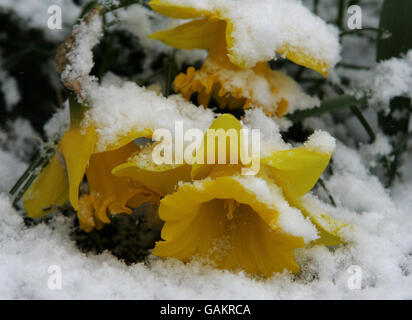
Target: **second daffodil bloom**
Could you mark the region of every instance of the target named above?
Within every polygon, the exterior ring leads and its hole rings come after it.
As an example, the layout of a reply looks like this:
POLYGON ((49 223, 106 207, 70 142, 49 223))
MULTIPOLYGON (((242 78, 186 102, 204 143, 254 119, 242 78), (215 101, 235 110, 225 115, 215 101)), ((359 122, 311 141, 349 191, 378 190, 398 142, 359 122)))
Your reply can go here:
MULTIPOLYGON (((162 241, 158 241, 152 254, 163 257, 172 257, 188 262, 194 257, 210 261, 220 269, 244 270, 250 273, 269 277, 275 272, 289 271, 293 273, 299 272, 299 267, 294 258, 294 249, 304 247, 309 244, 337 245, 341 243, 338 232, 345 225, 326 215, 309 195, 303 196, 312 188, 327 165, 331 155, 331 149, 323 149, 311 140, 301 148, 272 152, 262 160, 262 170, 257 176, 243 176, 229 165, 218 164, 207 169, 208 176, 204 178, 180 185, 175 192, 163 198, 160 202, 159 213, 160 217, 165 223, 161 233, 162 241)), ((216 120, 212 127, 237 130, 241 125, 233 116, 225 114, 216 120)))
POLYGON ((330 68, 337 62, 339 55, 339 44, 336 37, 322 20, 314 15, 300 3, 294 0, 256 1, 217 1, 199 0, 193 1, 171 0, 152 0, 149 4, 155 11, 174 18, 194 20, 171 29, 154 33, 151 38, 160 40, 173 47, 181 49, 209 49, 209 54, 200 70, 196 71, 193 67, 189 67, 186 73, 178 75, 174 82, 175 90, 179 92, 188 100, 193 93, 198 93, 198 102, 206 107, 212 97, 221 108, 248 108, 253 106, 262 107, 267 114, 281 116, 298 108, 309 108, 318 104, 318 100, 303 93, 296 82, 281 72, 271 70, 267 62, 275 57, 276 51, 296 63, 314 70, 326 76, 330 68))
POLYGON ((40 217, 54 210, 56 206, 63 205, 68 199, 77 213, 81 227, 86 231, 90 231, 94 228, 100 229, 106 223, 110 223, 110 216, 121 213, 132 214, 131 208, 135 208, 145 202, 153 202, 157 203, 160 199, 161 194, 158 189, 150 189, 144 183, 139 183, 132 179, 125 177, 117 177, 112 174, 112 170, 140 151, 133 140, 143 137, 151 137, 152 131, 147 129, 131 130, 125 135, 119 138, 116 142, 106 146, 103 150, 98 150, 99 135, 93 123, 84 123, 83 118, 84 108, 72 100, 71 107, 71 127, 63 136, 57 148, 56 153, 49 164, 40 174, 24 195, 23 204, 29 216, 35 218, 40 217), (88 192, 79 197, 79 188, 86 174, 88 184, 88 192))

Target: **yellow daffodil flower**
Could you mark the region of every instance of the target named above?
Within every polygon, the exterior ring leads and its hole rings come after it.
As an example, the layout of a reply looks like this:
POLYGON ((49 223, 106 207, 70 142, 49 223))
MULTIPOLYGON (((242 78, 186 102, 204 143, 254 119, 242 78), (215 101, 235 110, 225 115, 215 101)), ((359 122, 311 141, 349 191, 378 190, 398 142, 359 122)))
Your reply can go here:
MULTIPOLYGON (((165 223, 161 233, 162 241, 158 241, 152 254, 163 257, 171 257, 186 261, 196 257, 213 262, 218 268, 234 270, 241 269, 251 273, 269 277, 275 272, 289 271, 296 274, 300 269, 294 260, 294 249, 310 244, 338 245, 342 242, 338 234, 344 224, 333 219, 322 212, 310 198, 306 195, 314 185, 330 160, 331 153, 309 143, 300 148, 283 151, 274 151, 261 160, 263 168, 257 176, 242 176, 232 166, 220 164, 213 166, 201 164, 195 169, 196 173, 206 172, 208 176, 179 186, 176 192, 165 197, 160 201, 159 216, 165 223), (202 165, 207 169, 199 169, 202 165)), ((240 129, 241 125, 233 116, 225 115, 215 120, 211 127, 240 129)))
POLYGON ((148 146, 135 156, 129 158, 127 162, 120 164, 113 169, 112 172, 116 177, 123 177, 130 178, 146 187, 159 197, 159 199, 167 194, 174 192, 175 188, 179 182, 186 182, 191 180, 191 166, 187 164, 167 164, 157 165, 151 158, 153 149, 155 145, 153 144, 148 146))
POLYGON ((72 102, 71 107, 71 127, 63 136, 50 163, 40 174, 23 196, 23 204, 29 216, 35 218, 40 217, 52 211, 55 207, 64 204, 68 199, 77 212, 80 224, 84 230, 91 231, 94 227, 101 228, 104 223, 111 223, 107 214, 112 215, 120 213, 133 213, 127 206, 137 207, 142 203, 148 201, 159 201, 157 195, 143 185, 137 183, 131 179, 115 177, 111 173, 112 169, 125 161, 139 150, 133 141, 141 137, 150 137, 152 134, 151 130, 132 130, 127 134, 123 136, 116 142, 97 152, 97 144, 99 140, 99 136, 93 124, 82 125, 84 108, 72 102), (79 188, 86 174, 88 182, 88 194, 79 197, 79 188))
MULTIPOLYGON (((175 91, 180 92, 188 101, 193 93, 198 93, 198 103, 207 107, 211 99, 215 99, 220 107, 232 109, 241 107, 248 108, 254 106, 261 107, 268 115, 284 116, 291 106, 306 107, 301 105, 303 99, 297 99, 296 96, 301 96, 307 99, 306 106, 312 108, 315 102, 303 93, 295 81, 280 72, 271 70, 267 61, 249 61, 238 53, 232 35, 234 24, 225 11, 216 9, 212 11, 204 10, 192 6, 188 3, 164 0, 152 0, 149 4, 154 10, 164 15, 181 19, 197 18, 196 19, 171 29, 157 32, 151 35, 151 39, 157 39, 173 47, 181 49, 192 49, 197 48, 209 50, 209 54, 200 70, 196 71, 193 67, 189 67, 186 74, 182 73, 177 76, 174 82, 175 91)), ((320 72, 325 76, 329 67, 327 62, 318 59, 303 49, 293 48, 291 44, 286 44, 277 51, 297 63, 320 72)))

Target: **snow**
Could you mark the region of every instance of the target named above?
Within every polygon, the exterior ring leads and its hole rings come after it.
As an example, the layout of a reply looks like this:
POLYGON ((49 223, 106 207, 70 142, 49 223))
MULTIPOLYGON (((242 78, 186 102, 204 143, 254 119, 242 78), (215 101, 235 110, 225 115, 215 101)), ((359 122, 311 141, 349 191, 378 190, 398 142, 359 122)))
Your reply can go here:
POLYGON ((0 192, 8 192, 11 188, 15 182, 16 177, 24 172, 26 168, 26 164, 19 160, 16 156, 9 152, 4 151, 0 149, 0 178, 1 176, 0 183, 0 192))
POLYGON ((44 130, 49 141, 58 141, 69 128, 70 124, 70 117, 69 104, 67 100, 63 109, 58 109, 52 117, 48 121, 44 126, 44 130))
POLYGON ((319 151, 323 153, 332 153, 335 149, 336 145, 336 141, 328 132, 319 130, 316 130, 308 139, 305 143, 304 146, 309 150, 314 150, 319 151))
POLYGON ((3 72, 1 73, 0 74, 0 82, 2 82, 1 90, 4 95, 6 106, 7 112, 11 112, 13 108, 20 100, 20 95, 16 80, 14 78, 10 77, 3 72))
POLYGON ((297 250, 296 258, 302 267, 302 273, 296 277, 288 274, 278 274, 267 280, 256 280, 241 272, 235 273, 213 269, 196 261, 187 264, 171 259, 165 260, 150 256, 147 262, 127 266, 107 252, 99 255, 81 253, 69 236, 72 220, 58 215, 53 216, 50 227, 44 224, 28 227, 23 224, 21 214, 10 207, 9 201, 4 194, 0 195, 0 298, 71 299, 109 298, 120 299, 316 299, 398 299, 412 299, 411 253, 412 243, 410 211, 412 183, 398 184, 395 189, 400 190, 393 199, 380 182, 367 172, 360 155, 339 143, 333 160, 337 165, 333 177, 325 181, 329 189, 339 201, 338 208, 325 205, 330 214, 351 224, 355 229, 347 234, 349 243, 332 251, 322 246, 297 250), (361 266, 363 272, 362 290, 350 290, 347 285, 350 275, 347 269, 353 265, 361 266), (50 275, 47 271, 51 265, 60 265, 62 272, 62 290, 51 290, 46 286, 50 275), (348 193, 353 181, 357 192, 348 193))
MULTIPOLYGON (((397 179, 391 189, 387 189, 371 171, 380 156, 389 154, 392 150, 388 139, 378 129, 375 109, 361 110, 376 133, 375 143, 367 143, 367 136, 357 120, 347 112, 306 119, 303 129, 315 129, 305 146, 328 153, 334 151, 330 167, 333 173, 325 172, 322 178, 338 207, 330 206, 327 194, 318 188, 304 198, 333 217, 347 223, 352 227, 342 231, 347 244, 333 249, 317 246, 296 250, 296 259, 302 270, 298 275, 278 274, 267 280, 257 279, 244 273, 217 270, 196 260, 186 264, 173 259, 161 259, 150 255, 143 261, 128 266, 107 251, 100 254, 82 253, 71 236, 74 224, 72 216, 66 217, 58 213, 49 216, 49 222, 30 225, 24 223, 25 213, 11 207, 7 192, 26 168, 33 153, 36 133, 27 120, 20 118, 8 120, 0 132, 0 299, 272 299, 412 299, 412 218, 412 164, 410 151, 406 155, 402 170, 402 180, 397 179), (62 290, 48 289, 49 266, 60 266, 62 273, 62 290), (350 266, 358 266, 362 271, 362 290, 349 289, 350 266)), ((100 150, 134 128, 169 128, 173 133, 175 120, 184 120, 186 129, 195 127, 205 130, 214 119, 211 111, 198 108, 176 95, 167 99, 152 90, 138 87, 135 83, 107 74, 100 84, 86 76, 93 65, 91 49, 99 37, 98 24, 96 20, 93 36, 79 46, 73 68, 67 72, 71 77, 84 77, 82 84, 85 94, 95 107, 88 114, 88 120, 96 123, 98 131, 104 138, 99 141, 100 150)), ((411 95, 411 52, 399 59, 392 59, 374 66, 374 47, 367 41, 361 42, 352 37, 344 37, 344 60, 368 66, 372 70, 357 70, 338 68, 330 79, 347 89, 339 80, 344 77, 351 78, 353 87, 363 87, 368 78, 378 105, 397 95, 411 95)), ((267 15, 255 10, 252 1, 244 0, 237 10, 231 10, 230 15, 243 23, 238 30, 251 25, 260 37, 252 40, 247 32, 234 34, 243 41, 236 49, 242 55, 250 55, 250 49, 262 51, 262 56, 252 55, 259 60, 273 55, 275 47, 284 40, 281 35, 260 49, 262 44, 280 24, 286 25, 298 17, 289 13, 282 15, 279 23, 261 18, 267 15), (267 32, 266 26, 275 27, 267 32)), ((282 212, 279 219, 282 228, 293 234, 303 236, 307 242, 317 237, 314 226, 279 197, 279 190, 270 189, 264 181, 254 177, 239 177, 245 186, 282 212)), ((0 6, 12 7, 33 26, 40 26, 51 36, 61 33, 46 30, 48 4, 61 4, 65 9, 64 20, 71 24, 81 10, 69 0, 37 1, 0 0, 0 6)), ((249 129, 261 129, 263 150, 286 150, 296 146, 283 141, 280 132, 288 120, 270 119, 261 109, 247 110, 241 122, 249 129)), ((318 34, 327 36, 302 42, 311 50, 320 51, 333 62, 339 53, 332 43, 332 35, 324 23, 314 33, 310 33, 315 22, 303 31, 297 23, 297 35, 318 34), (318 46, 311 48, 316 40, 318 46)), ((59 110, 44 127, 47 137, 52 141, 69 127, 67 103, 64 109, 59 110)), ((139 23, 123 12, 120 17, 127 27, 142 36, 149 32, 148 21, 140 21, 144 29, 138 30, 139 23)), ((235 1, 206 1, 196 0, 190 3, 224 9, 235 1)), ((369 14, 378 7, 377 5, 363 7, 365 25, 376 26, 378 20, 369 14)), ((320 5, 320 14, 327 22, 335 15, 333 3, 320 5)), ((296 5, 297 1, 277 1, 261 0, 270 9, 278 3, 280 13, 285 7, 296 5)), ((180 64, 200 56, 190 52, 179 53, 180 64)), ((127 239, 131 236, 123 230, 116 236, 127 239)), ((141 17, 145 9, 134 9, 137 17, 141 17)), ((17 101, 17 95, 13 94, 7 102, 17 101)), ((335 95, 335 91, 326 91, 326 96, 335 95)), ((7 74, 6 81, 13 82, 7 74)), ((305 10, 300 8, 303 18, 305 10)))
POLYGON ((88 75, 94 66, 92 49, 100 40, 103 34, 103 29, 102 19, 98 14, 94 14, 87 23, 84 19, 80 24, 75 25, 72 33, 75 37, 73 44, 66 56, 69 63, 66 66, 61 76, 63 80, 69 83, 79 80, 88 75))
POLYGON ((291 207, 282 195, 281 189, 275 185, 270 185, 263 179, 253 176, 240 176, 236 178, 246 190, 256 195, 257 200, 265 203, 279 213, 278 221, 274 222, 274 227, 280 227, 282 231, 295 236, 304 238, 305 243, 307 243, 318 238, 317 231, 313 224, 309 220, 304 218, 302 214, 298 209, 291 207))
POLYGON ((85 125, 93 122, 100 137, 97 146, 98 150, 103 150, 109 145, 116 142, 120 137, 125 135, 133 129, 140 131, 141 130, 148 129, 153 131, 157 129, 168 129, 174 135, 176 121, 183 121, 184 131, 195 128, 204 131, 209 127, 214 118, 213 112, 209 109, 199 108, 177 95, 171 96, 167 99, 155 92, 138 86, 136 83, 109 76, 103 80, 101 86, 94 81, 88 78, 82 83, 84 90, 87 94, 87 98, 94 107, 87 111, 85 125))
POLYGON ((234 43, 233 54, 239 57, 241 61, 247 61, 247 67, 253 67, 257 62, 270 60, 275 58, 275 52, 282 48, 287 44, 292 48, 298 48, 307 54, 326 62, 331 68, 340 60, 340 51, 336 29, 313 14, 297 0, 243 0, 239 1, 231 0, 222 1, 216 0, 167 0, 166 3, 195 8, 199 10, 211 12, 219 17, 230 20, 233 25, 233 31, 231 35, 234 43))
POLYGON ((4 130, 0 128, 0 147, 14 154, 20 159, 25 160, 31 157, 37 147, 38 142, 40 141, 39 136, 35 131, 28 120, 23 118, 18 117, 17 119, 7 121, 4 130))
POLYGON ((62 41, 71 30, 71 25, 76 21, 82 9, 71 0, 36 0, 32 1, 22 0, 0 0, 0 8, 4 8, 12 10, 18 13, 19 16, 24 19, 29 27, 32 27, 42 29, 47 37, 51 40, 56 41, 62 41), (62 13, 62 30, 54 29, 52 30, 48 28, 48 21, 51 16, 48 12, 48 8, 54 5, 60 6, 62 13))
POLYGON ((21 98, 16 79, 10 76, 7 71, 3 70, 2 64, 4 63, 1 54, 0 50, 0 92, 3 94, 7 112, 11 112, 14 106, 19 102, 21 98))
POLYGON ((412 50, 411 50, 401 58, 393 58, 379 63, 376 67, 374 71, 373 84, 372 82, 373 97, 377 103, 379 102, 386 106, 388 105, 391 99, 397 96, 404 96, 412 98, 412 50))
MULTIPOLYGON (((244 128, 251 130, 255 129, 259 129, 261 140, 261 157, 269 154, 275 150, 286 150, 292 148, 292 146, 286 143, 282 138, 280 133, 280 129, 277 123, 275 122, 269 117, 259 108, 255 109, 250 109, 245 111, 245 115, 242 119, 244 128)), ((248 136, 251 136, 250 131, 248 136)))
POLYGON ((133 5, 126 8, 118 10, 115 14, 116 14, 115 19, 119 21, 120 25, 138 37, 140 41, 141 41, 145 48, 151 48, 155 45, 153 42, 148 40, 147 37, 153 32, 153 28, 151 20, 156 19, 156 15, 148 9, 137 4, 138 5, 133 5))
POLYGON ((219 83, 226 92, 236 92, 241 90, 242 97, 252 99, 255 105, 261 107, 268 113, 275 113, 277 105, 284 99, 288 102, 288 106, 286 114, 290 114, 298 110, 309 109, 320 105, 320 100, 316 97, 311 97, 303 92, 299 85, 291 78, 279 71, 271 70, 268 77, 260 74, 251 69, 243 69, 234 71, 229 69, 225 69, 209 60, 202 65, 207 71, 205 74, 197 72, 195 76, 194 80, 200 80, 204 78, 205 83, 210 75, 219 74, 219 83), (277 89, 273 93, 273 87, 277 89))

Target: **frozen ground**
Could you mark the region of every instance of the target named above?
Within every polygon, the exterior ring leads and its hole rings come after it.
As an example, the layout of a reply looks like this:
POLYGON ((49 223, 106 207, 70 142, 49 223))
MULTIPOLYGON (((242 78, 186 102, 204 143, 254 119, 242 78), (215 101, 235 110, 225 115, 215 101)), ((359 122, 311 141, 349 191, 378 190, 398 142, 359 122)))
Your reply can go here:
MULTIPOLYGON (((368 141, 365 132, 353 116, 343 115, 344 121, 337 125, 330 114, 320 118, 310 119, 303 123, 309 128, 327 130, 339 140, 332 161, 333 175, 326 173, 323 178, 328 189, 337 203, 337 207, 328 206, 331 215, 352 224, 353 230, 348 235, 348 243, 344 246, 333 249, 318 247, 296 251, 296 259, 303 269, 299 275, 281 274, 267 280, 255 279, 246 274, 226 272, 203 266, 196 262, 185 264, 172 259, 166 260, 150 256, 143 262, 127 265, 108 252, 97 254, 81 252, 70 235, 73 227, 73 218, 57 214, 46 224, 28 225, 24 223, 24 212, 12 208, 7 192, 27 166, 27 158, 32 153, 34 132, 26 120, 19 118, 9 123, 13 131, 0 129, 0 298, 9 299, 229 299, 412 299, 412 172, 411 149, 406 155, 402 179, 397 179, 391 189, 386 189, 377 177, 372 174, 377 156, 391 152, 386 138, 379 134, 374 144, 356 144, 355 141, 368 141), (62 288, 58 290, 49 289, 48 284, 52 275, 50 266, 60 266, 62 274, 62 288), (352 269, 361 280, 361 289, 351 289, 352 269)), ((344 42, 343 59, 374 67, 374 48, 368 43, 362 43, 350 37, 344 42)), ((374 77, 374 69, 370 72, 337 69, 336 74, 330 75, 333 80, 345 75, 361 86, 374 77)), ((30 24, 42 27, 43 19, 38 15, 31 15, 31 11, 19 1, 0 0, 0 5, 7 6, 15 5, 22 16, 27 18, 30 24)), ((377 73, 390 74, 384 70, 396 70, 404 62, 394 61, 377 69, 377 73)), ((60 0, 72 13, 66 18, 69 24, 77 15, 80 8, 71 6, 71 1, 60 0)), ((376 113, 369 109, 364 114, 376 129, 376 113)), ((365 16, 365 23, 376 27, 376 15, 365 16)), ((314 191, 327 203, 329 198, 320 187, 314 191)), ((321 10, 321 15, 326 16, 334 9, 325 5, 321 10)), ((391 88, 401 87, 411 75, 396 80, 398 84, 391 88)), ((130 27, 137 29, 130 17, 125 15, 130 27)), ((382 92, 386 96, 396 94, 394 90, 382 92)), ((12 102, 20 98, 17 91, 12 102)), ((47 7, 48 0, 41 8, 47 7)), ((371 7, 372 14, 377 8, 371 7)), ((379 86, 379 81, 372 84, 379 86)))

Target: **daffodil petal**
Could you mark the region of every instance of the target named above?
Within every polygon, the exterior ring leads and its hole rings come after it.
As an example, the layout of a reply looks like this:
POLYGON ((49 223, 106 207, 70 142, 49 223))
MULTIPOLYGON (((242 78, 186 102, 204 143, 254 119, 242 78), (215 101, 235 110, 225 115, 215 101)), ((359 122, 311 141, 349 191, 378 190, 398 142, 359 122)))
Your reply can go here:
POLYGON ((208 14, 207 11, 197 9, 190 6, 177 5, 168 3, 167 1, 157 0, 153 0, 148 3, 151 8, 155 11, 161 14, 172 18, 181 19, 185 19, 196 18, 208 14))
POLYGON ((206 18, 202 19, 196 20, 183 24, 171 29, 156 32, 150 35, 149 38, 159 40, 172 47, 180 49, 210 49, 212 46, 219 27, 219 22, 217 21, 213 22, 206 18))
MULTIPOLYGON (((150 138, 154 132, 150 129, 132 129, 132 130, 118 138, 117 141, 109 144, 104 147, 104 150, 99 150, 100 152, 116 150, 121 148, 126 145, 135 140, 143 137, 150 138)), ((100 143, 100 137, 98 137, 98 146, 100 143)))
POLYGON ((306 148, 295 148, 297 149, 278 151, 274 152, 260 161, 269 168, 268 173, 271 178, 275 179, 276 183, 282 187, 287 193, 296 196, 302 196, 312 189, 327 166, 330 160, 331 154, 320 152, 316 150, 309 150, 306 148))
MULTIPOLYGON (((240 137, 242 126, 240 122, 233 115, 229 114, 224 114, 215 119, 209 128, 211 130, 224 130, 225 133, 227 133, 231 130, 235 130, 236 134, 238 155, 239 157, 240 151, 240 137)), ((210 152, 208 145, 208 143, 210 132, 206 132, 201 147, 200 145, 200 150, 203 150, 204 159, 203 164, 195 163, 192 166, 192 170, 191 174, 192 178, 204 178, 213 168, 214 164, 207 164, 208 160, 208 151, 210 152)), ((230 137, 226 135, 226 162, 227 166, 230 163, 231 147, 230 137)), ((214 163, 217 165, 218 164, 219 146, 219 138, 217 142, 215 138, 215 159, 214 163)), ((237 163, 240 163, 239 158, 237 163)))
POLYGON ((211 259, 220 268, 234 270, 241 268, 248 272, 269 276, 276 272, 281 272, 285 269, 295 273, 299 271, 299 266, 294 262, 293 249, 305 246, 302 238, 287 234, 278 229, 270 227, 278 214, 264 203, 257 200, 256 195, 248 191, 235 179, 231 177, 222 177, 215 180, 209 180, 179 187, 177 192, 162 199, 159 210, 160 218, 166 221, 162 231, 162 237, 163 241, 157 242, 153 254, 166 257, 174 257, 187 262, 193 255, 211 259), (233 217, 227 217, 227 208, 223 205, 228 198, 240 204, 235 210, 233 217))
POLYGON ((61 164, 60 164, 56 155, 54 155, 51 161, 41 173, 30 187, 25 193, 23 197, 23 205, 28 215, 33 218, 38 218, 52 211, 54 206, 63 205, 68 199, 68 191, 69 187, 67 181, 65 170, 61 164))
POLYGON ((90 159, 90 162, 86 172, 90 194, 98 198, 101 205, 96 208, 96 215, 99 220, 104 223, 110 223, 107 213, 112 215, 122 213, 132 214, 132 209, 125 207, 129 200, 135 195, 138 188, 130 179, 113 176, 111 172, 114 167, 125 161, 131 156, 139 150, 135 143, 130 143, 116 150, 93 154, 90 159))
POLYGON ((179 181, 189 181, 191 169, 187 164, 171 166, 163 166, 162 169, 155 169, 142 166, 135 162, 128 162, 115 167, 112 172, 116 177, 129 177, 140 183, 144 186, 160 195, 164 195, 173 192, 175 187, 179 181))
MULTIPOLYGON (((232 199, 240 203, 246 204, 250 206, 258 213, 262 220, 266 222, 268 226, 273 226, 276 221, 279 213, 269 207, 266 203, 258 201, 256 195, 250 192, 238 181, 232 177, 219 177, 214 180, 205 180, 192 184, 186 184, 179 187, 178 191, 162 199, 160 204, 159 213, 161 219, 167 221, 180 221, 192 216, 196 215, 200 203, 204 203, 214 199, 232 199)), ((165 226, 161 233, 164 240, 171 240, 175 238, 176 234, 173 230, 168 230, 169 226, 165 226)))
POLYGON ((75 126, 68 130, 62 138, 59 145, 61 151, 64 157, 68 175, 69 185, 69 200, 76 211, 78 209, 79 187, 82 181, 91 156, 94 151, 97 135, 94 127, 90 126, 84 129, 84 135, 82 128, 75 126))
POLYGON ((316 71, 321 74, 325 77, 328 75, 329 67, 328 63, 326 61, 320 60, 304 52, 302 49, 293 47, 289 45, 286 45, 281 48, 277 50, 278 53, 287 57, 288 59, 297 64, 316 71))
POLYGON ((301 211, 305 216, 309 217, 312 222, 318 230, 320 238, 311 243, 312 245, 316 245, 337 246, 343 244, 344 242, 340 235, 339 235, 342 229, 349 227, 349 225, 339 220, 335 219, 328 215, 318 202, 310 196, 307 196, 302 198, 298 201, 296 205, 301 211))

